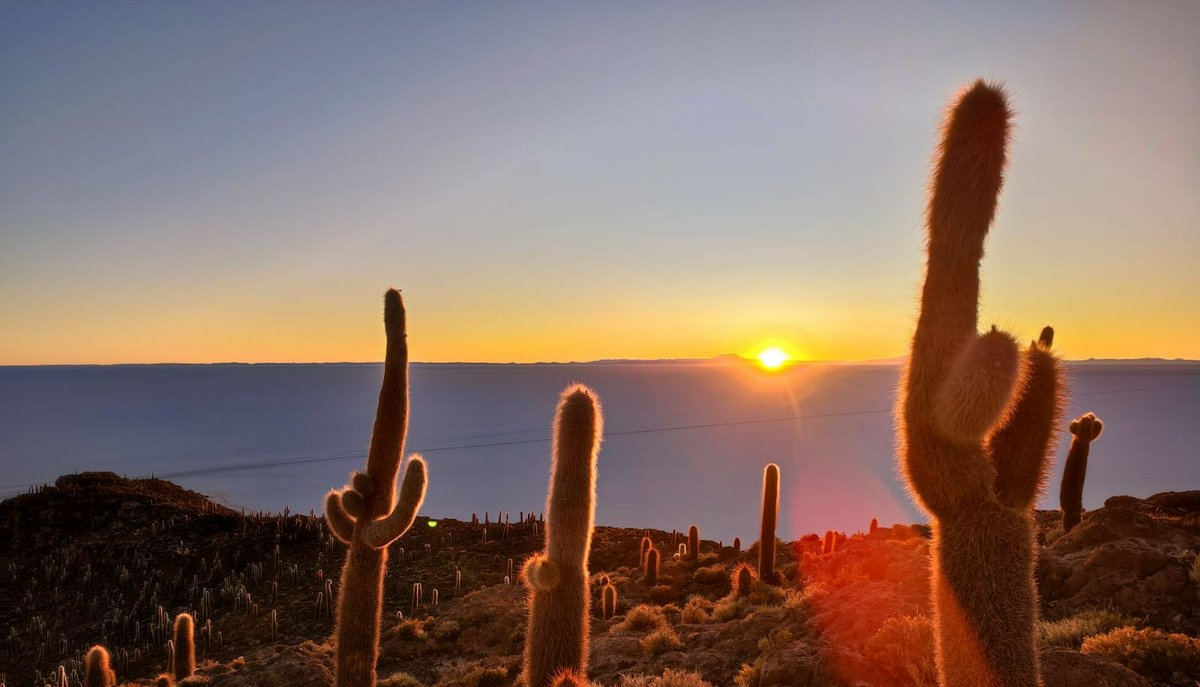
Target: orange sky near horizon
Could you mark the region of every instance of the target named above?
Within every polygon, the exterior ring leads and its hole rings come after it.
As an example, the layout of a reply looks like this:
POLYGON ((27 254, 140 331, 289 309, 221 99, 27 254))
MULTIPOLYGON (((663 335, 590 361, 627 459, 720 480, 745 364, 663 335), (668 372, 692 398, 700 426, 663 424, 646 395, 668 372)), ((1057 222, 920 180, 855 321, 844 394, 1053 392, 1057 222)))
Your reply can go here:
POLYGON ((154 363, 378 361, 382 356, 381 296, 388 286, 405 290, 413 361, 519 362, 750 356, 773 344, 802 360, 868 360, 904 356, 915 321, 922 270, 924 191, 942 109, 959 87, 981 76, 1004 82, 1016 112, 1006 181, 982 266, 981 328, 995 323, 1026 341, 1051 324, 1065 358, 1200 358, 1200 55, 1195 40, 1200 2, 1150 3, 999 4, 953 8, 926 2, 866 7, 812 4, 484 5, 276 5, 0 3, 0 269, 0 365, 154 363))

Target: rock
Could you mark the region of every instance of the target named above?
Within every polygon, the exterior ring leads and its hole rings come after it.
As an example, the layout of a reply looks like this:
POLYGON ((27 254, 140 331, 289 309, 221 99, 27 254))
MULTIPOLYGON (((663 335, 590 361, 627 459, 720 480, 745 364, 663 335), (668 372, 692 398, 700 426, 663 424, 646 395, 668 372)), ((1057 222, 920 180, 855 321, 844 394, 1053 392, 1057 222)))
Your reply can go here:
POLYGON ((1152 687, 1152 682, 1123 666, 1100 657, 1064 648, 1044 649, 1041 655, 1042 671, 1046 687, 1152 687))

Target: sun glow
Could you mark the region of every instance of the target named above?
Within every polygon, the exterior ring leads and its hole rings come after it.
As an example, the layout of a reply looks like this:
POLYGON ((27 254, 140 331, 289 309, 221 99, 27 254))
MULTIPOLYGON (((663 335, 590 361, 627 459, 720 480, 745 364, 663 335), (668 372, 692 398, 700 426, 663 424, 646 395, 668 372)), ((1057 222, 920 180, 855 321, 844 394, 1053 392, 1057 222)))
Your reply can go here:
POLYGON ((757 356, 758 361, 763 368, 770 370, 778 370, 789 360, 790 356, 780 348, 776 347, 770 347, 761 351, 757 356))

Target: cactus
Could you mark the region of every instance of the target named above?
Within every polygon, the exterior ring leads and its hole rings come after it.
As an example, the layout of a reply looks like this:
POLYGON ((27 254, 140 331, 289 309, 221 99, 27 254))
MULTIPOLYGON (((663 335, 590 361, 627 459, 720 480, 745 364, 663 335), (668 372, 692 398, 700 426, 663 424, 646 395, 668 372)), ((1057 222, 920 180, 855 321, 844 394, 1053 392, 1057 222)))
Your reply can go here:
POLYGON ((171 670, 175 679, 182 680, 193 675, 195 671, 194 632, 194 622, 192 616, 186 613, 181 613, 175 617, 173 632, 174 640, 174 650, 171 670))
POLYGON ((426 465, 419 456, 413 455, 407 462, 398 502, 395 493, 396 476, 401 466, 408 414, 408 356, 404 305, 398 290, 389 290, 385 296, 384 320, 387 340, 383 379, 365 472, 354 472, 350 485, 340 491, 331 491, 326 498, 326 512, 331 532, 349 548, 343 567, 336 611, 337 687, 371 687, 375 686, 384 574, 387 558, 387 547, 409 529, 424 498, 426 481, 426 465))
POLYGON ((686 554, 686 559, 691 560, 697 560, 699 553, 699 544, 700 544, 698 528, 696 525, 690 525, 688 532, 688 540, 686 554))
POLYGON ((740 537, 735 537, 732 543, 732 546, 734 555, 739 555, 741 551, 741 542, 740 537))
POLYGON ((749 565, 743 563, 736 566, 731 576, 731 585, 733 589, 734 596, 740 597, 744 597, 749 595, 753 585, 754 577, 753 571, 749 565))
POLYGON ((823 543, 822 552, 824 555, 828 555, 832 553, 836 550, 836 536, 832 530, 826 532, 823 538, 823 543))
POLYGON ((761 525, 759 545, 759 577, 764 583, 777 584, 778 580, 775 570, 776 528, 778 513, 779 489, 779 467, 773 463, 767 465, 764 470, 762 498, 761 525))
POLYGON ((154 687, 174 687, 174 681, 170 674, 160 674, 155 679, 153 683, 154 687))
POLYGON ((588 681, 581 673, 571 670, 563 670, 552 677, 551 687, 589 687, 588 681))
POLYGON ((110 665, 110 656, 106 649, 99 645, 93 645, 86 654, 85 661, 83 687, 116 687, 116 676, 110 665))
POLYGON ((1073 436, 1070 446, 1060 488, 1060 504, 1063 512, 1062 521, 1064 534, 1070 531, 1081 522, 1082 506, 1082 493, 1086 474, 1090 443, 1100 435, 1103 426, 1101 420, 1090 412, 1071 422, 1070 431, 1073 436))
POLYGON ((657 581, 659 568, 660 555, 656 547, 651 547, 646 554, 643 572, 643 580, 645 585, 652 588, 657 585, 657 581))
POLYGON ((869 534, 873 534, 877 531, 879 526, 877 518, 872 518, 869 525, 869 534))
POLYGON ((617 598, 617 590, 612 584, 606 583, 602 588, 602 604, 603 618, 607 620, 612 618, 616 614, 617 598))
POLYGON ((596 465, 603 423, 600 405, 595 393, 583 385, 573 385, 562 392, 555 419, 550 485, 546 503, 545 551, 531 557, 522 569, 522 576, 530 591, 524 662, 526 687, 548 687, 555 675, 566 669, 586 676, 590 596, 588 588, 588 562, 594 518, 596 465))
POLYGON ((996 329, 977 335, 979 266, 1002 181, 1010 114, 1003 91, 979 81, 958 96, 945 124, 927 211, 927 264, 917 325, 898 400, 900 462, 911 490, 921 507, 932 516, 932 590, 940 685, 1016 686, 1040 684, 1035 638, 1037 598, 1033 577, 1033 504, 1040 490, 1062 405, 1062 385, 1056 359, 1050 352, 1054 331, 1048 327, 1021 356, 1014 338, 996 329))

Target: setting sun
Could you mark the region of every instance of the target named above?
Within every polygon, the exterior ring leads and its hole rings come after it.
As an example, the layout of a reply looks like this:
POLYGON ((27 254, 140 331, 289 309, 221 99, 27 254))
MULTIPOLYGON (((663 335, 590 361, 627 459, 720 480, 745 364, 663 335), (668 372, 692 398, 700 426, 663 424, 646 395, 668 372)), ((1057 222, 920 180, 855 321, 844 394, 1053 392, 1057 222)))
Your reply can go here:
POLYGON ((766 369, 775 370, 781 368, 789 359, 789 355, 781 349, 776 347, 771 347, 760 352, 757 357, 760 364, 766 369))

